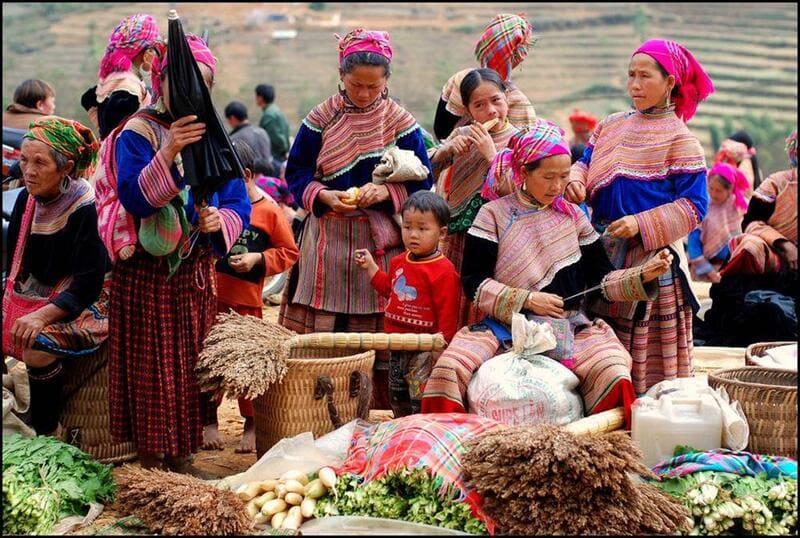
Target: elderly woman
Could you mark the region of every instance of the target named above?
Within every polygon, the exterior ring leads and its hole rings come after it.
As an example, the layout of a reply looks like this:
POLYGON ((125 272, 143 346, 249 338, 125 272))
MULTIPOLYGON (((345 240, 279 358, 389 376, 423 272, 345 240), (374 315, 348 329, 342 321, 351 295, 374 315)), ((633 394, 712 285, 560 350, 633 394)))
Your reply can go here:
MULTIPOLYGON (((294 197, 308 213, 302 232, 299 261, 292 271, 281 307, 279 323, 299 333, 326 331, 357 331, 378 332, 382 331, 385 300, 373 292, 367 275, 353 262, 353 252, 358 249, 368 249, 381 269, 387 272, 389 260, 402 251, 400 231, 391 216, 398 214, 404 200, 415 191, 431 188, 431 175, 422 181, 376 184, 371 183, 372 172, 384 151, 392 146, 412 151, 430 171, 431 166, 425 148, 422 131, 413 116, 389 97, 387 85, 391 70, 392 50, 388 33, 357 28, 339 40, 339 75, 344 88, 314 108, 302 122, 289 155, 285 177, 294 197), (348 203, 348 188, 360 187, 360 195, 355 203, 348 203)), ((373 405, 388 409, 388 357, 381 353, 376 364, 373 405)))
POLYGON ((31 422, 37 434, 58 435, 62 401, 61 392, 63 381, 61 358, 77 358, 95 352, 108 335, 106 274, 108 269, 107 255, 97 232, 93 190, 82 174, 96 157, 98 145, 90 129, 77 122, 52 116, 34 121, 23 139, 20 162, 26 189, 20 195, 14 208, 9 226, 8 247, 13 254, 3 301, 3 352, 23 361, 28 369, 31 393, 31 422))
POLYGON ((596 303, 591 309, 611 324, 620 340, 633 357, 633 384, 638 395, 661 380, 692 376, 692 318, 699 305, 688 283, 689 273, 682 241, 703 219, 707 211, 706 166, 703 148, 685 124, 695 113, 698 103, 713 92, 713 84, 691 52, 676 42, 650 39, 633 53, 628 66, 628 90, 635 110, 612 114, 598 124, 581 159, 574 164, 566 191, 567 199, 576 203, 586 199, 592 210, 592 222, 597 232, 604 232, 603 239, 610 258, 616 267, 625 268, 640 264, 666 246, 673 252, 676 261, 670 271, 658 280, 659 290, 654 300, 624 303, 596 303))
POLYGON ((788 270, 797 272, 798 262, 797 244, 798 240, 797 215, 797 131, 785 140, 790 168, 770 175, 758 187, 754 193, 742 222, 743 234, 733 239, 730 243, 732 250, 730 262, 720 271, 723 276, 727 274, 754 274, 777 273, 788 270))
MULTIPOLYGON (((535 45, 536 39, 532 36, 533 28, 529 21, 522 15, 506 14, 498 14, 491 21, 475 44, 475 57, 481 67, 490 68, 498 73, 508 90, 508 120, 513 126, 522 127, 532 124, 536 117, 535 110, 529 99, 511 80, 512 70, 522 63, 527 56, 529 48, 535 45)), ((466 104, 461 97, 460 87, 464 78, 473 68, 460 71, 451 76, 443 87, 434 120, 434 133, 439 140, 446 140, 454 128, 466 124, 470 119, 466 104)))
MULTIPOLYGON (((249 223, 251 207, 242 178, 229 179, 207 198, 208 207, 199 209, 182 176, 181 149, 202 139, 206 127, 193 116, 175 118, 170 112, 169 85, 166 53, 152 65, 153 94, 159 97, 155 109, 141 109, 104 142, 103 167, 113 179, 119 200, 136 227, 136 248, 132 257, 115 262, 111 285, 109 390, 112 437, 118 442, 135 441, 142 467, 155 467, 161 454, 168 468, 182 472, 196 473, 189 459, 202 443, 202 423, 199 390, 194 369, 204 338, 213 323, 216 311, 215 258, 226 254, 249 223)), ((187 34, 187 41, 207 85, 211 89, 217 61, 200 38, 187 34)))
POLYGON ((466 236, 462 282, 466 294, 487 318, 482 323, 462 328, 436 363, 425 387, 422 402, 422 412, 465 412, 466 391, 472 375, 483 363, 497 353, 503 332, 508 332, 513 313, 519 312, 559 325, 574 335, 574 348, 563 345, 563 359, 574 363, 574 372, 579 379, 586 415, 624 405, 627 420, 635 396, 630 376, 631 358, 610 327, 600 319, 592 321, 585 315, 583 293, 599 285, 603 299, 626 301, 649 298, 656 287, 654 280, 670 268, 671 255, 665 250, 642 266, 626 270, 614 270, 598 235, 581 209, 564 201, 562 194, 569 175, 571 162, 569 146, 559 126, 540 119, 526 132, 521 132, 493 160, 489 178, 521 187, 510 194, 482 206, 466 236))
POLYGON ((150 105, 151 97, 143 81, 148 75, 156 55, 155 46, 160 39, 159 28, 153 16, 139 13, 124 18, 114 29, 109 37, 108 43, 100 64, 98 75, 98 83, 83 94, 81 102, 92 120, 97 125, 101 139, 105 139, 117 125, 140 108, 150 105))

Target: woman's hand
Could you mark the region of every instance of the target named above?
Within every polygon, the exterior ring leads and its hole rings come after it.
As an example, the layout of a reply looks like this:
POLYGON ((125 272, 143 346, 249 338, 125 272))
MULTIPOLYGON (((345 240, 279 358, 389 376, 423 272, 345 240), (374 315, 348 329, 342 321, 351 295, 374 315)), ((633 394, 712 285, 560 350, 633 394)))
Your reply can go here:
POLYGON ((607 228, 606 231, 611 237, 626 239, 636 236, 640 232, 638 222, 634 216, 629 215, 613 221, 607 228))
POLYGON ((262 255, 259 253, 245 253, 229 256, 228 263, 237 273, 243 273, 248 272, 254 268, 255 266, 260 264, 263 259, 262 255))
POLYGON ((346 213, 355 210, 357 206, 346 204, 342 201, 350 198, 349 194, 343 191, 335 190, 321 190, 318 195, 318 199, 333 210, 339 213, 346 213))
POLYGON ((652 258, 643 264, 642 269, 642 281, 647 282, 652 281, 668 271, 673 260, 673 256, 668 249, 662 249, 652 258))
POLYGON ((586 195, 586 191, 585 187, 581 181, 573 180, 569 181, 566 187, 564 196, 567 201, 577 204, 582 203, 585 199, 586 195))
POLYGON ((776 250, 781 254, 788 264, 791 270, 796 271, 798 267, 798 253, 797 246, 789 240, 781 240, 776 247, 776 250))
POLYGON ((372 183, 368 183, 360 188, 360 196, 357 205, 360 208, 366 208, 390 199, 390 194, 387 185, 377 185, 372 183))
POLYGON ((470 130, 469 138, 488 162, 491 162, 497 152, 495 145, 487 129, 480 122, 475 122, 469 126, 470 130))
POLYGON ((200 231, 204 233, 213 233, 221 230, 221 219, 218 208, 212 206, 208 206, 200 208, 196 206, 195 207, 198 214, 198 223, 200 231))
POLYGON ((46 319, 36 311, 17 319, 11 329, 11 336, 12 340, 17 347, 21 349, 30 349, 33 345, 37 337, 43 329, 48 324, 46 319))
POLYGON ((564 318, 564 312, 563 308, 564 304, 563 299, 559 296, 554 294, 541 292, 531 292, 525 302, 524 308, 538 315, 560 318, 564 318))
POLYGON ((197 115, 189 115, 175 120, 171 125, 167 134, 165 142, 162 145, 161 150, 169 162, 172 163, 181 150, 185 147, 200 140, 206 131, 205 123, 197 122, 197 115))

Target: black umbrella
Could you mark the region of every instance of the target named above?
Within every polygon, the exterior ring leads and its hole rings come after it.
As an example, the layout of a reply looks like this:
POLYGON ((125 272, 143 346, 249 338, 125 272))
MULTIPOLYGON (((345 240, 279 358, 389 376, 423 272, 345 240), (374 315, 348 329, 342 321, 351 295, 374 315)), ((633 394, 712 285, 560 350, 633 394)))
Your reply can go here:
POLYGON ((186 183, 191 186, 195 200, 199 203, 207 200, 208 196, 226 181, 236 177, 244 177, 243 167, 213 104, 209 91, 205 84, 199 67, 186 40, 182 24, 175 10, 171 10, 168 17, 168 44, 167 51, 168 59, 167 72, 169 87, 169 108, 173 117, 178 118, 188 115, 196 115, 199 121, 206 124, 206 132, 201 140, 186 147, 181 152, 186 183))

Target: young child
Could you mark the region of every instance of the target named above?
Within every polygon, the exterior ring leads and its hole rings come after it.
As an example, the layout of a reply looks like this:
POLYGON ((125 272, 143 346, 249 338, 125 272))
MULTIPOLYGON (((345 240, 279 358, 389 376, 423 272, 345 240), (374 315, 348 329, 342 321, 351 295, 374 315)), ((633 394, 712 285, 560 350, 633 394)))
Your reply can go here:
MULTIPOLYGON (((388 273, 379 270, 369 251, 361 249, 355 251, 356 263, 368 272, 373 286, 381 295, 389 299, 385 310, 384 331, 388 333, 442 333, 448 343, 458 329, 457 322, 461 293, 460 278, 454 266, 439 250, 439 243, 446 235, 450 212, 446 200, 429 191, 417 191, 402 204, 402 239, 407 251, 391 259, 388 273)), ((391 405, 395 418, 420 412, 422 387, 432 368, 433 359, 430 352, 391 352, 389 380, 391 405)))
MULTIPOLYGON (((251 148, 244 141, 235 141, 234 146, 245 170, 245 180, 252 210, 249 228, 244 231, 226 256, 218 260, 216 266, 217 277, 218 313, 226 313, 232 310, 240 314, 262 318, 262 291, 266 277, 286 271, 298 260, 299 252, 291 228, 277 203, 256 186, 252 170, 255 157, 251 148)), ((243 435, 237 452, 255 452, 254 410, 251 400, 239 399, 240 412, 245 421, 243 435)), ((204 425, 204 449, 223 449, 216 423, 216 408, 220 402, 213 402, 213 412, 207 412, 206 422, 214 421, 204 425)))

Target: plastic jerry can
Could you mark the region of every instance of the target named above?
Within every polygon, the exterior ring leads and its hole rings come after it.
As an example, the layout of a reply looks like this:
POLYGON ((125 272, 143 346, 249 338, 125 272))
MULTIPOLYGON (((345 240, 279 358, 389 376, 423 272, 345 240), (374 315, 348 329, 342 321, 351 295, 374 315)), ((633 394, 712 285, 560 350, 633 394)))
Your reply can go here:
POLYGON ((677 445, 686 445, 699 450, 708 450, 721 448, 722 434, 722 412, 713 397, 708 394, 699 394, 695 396, 677 396, 664 395, 658 400, 648 397, 643 397, 636 400, 632 407, 632 439, 642 451, 644 463, 651 468, 663 460, 670 459, 677 445))

